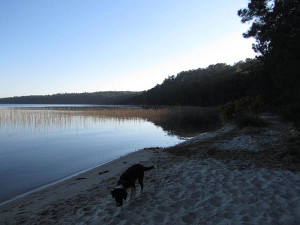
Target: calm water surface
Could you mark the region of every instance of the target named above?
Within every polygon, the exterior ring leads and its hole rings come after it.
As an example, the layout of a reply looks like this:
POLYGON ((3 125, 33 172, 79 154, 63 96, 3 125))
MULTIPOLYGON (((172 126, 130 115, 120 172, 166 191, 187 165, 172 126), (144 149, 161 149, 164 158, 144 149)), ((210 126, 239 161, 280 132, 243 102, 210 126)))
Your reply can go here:
MULTIPOLYGON (((35 105, 30 108, 18 105, 8 107, 4 105, 0 105, 0 202, 10 199, 18 195, 37 187, 51 183, 63 178, 94 167, 134 151, 147 147, 165 147, 174 145, 183 141, 181 137, 175 135, 171 135, 160 127, 144 119, 133 118, 129 119, 115 118, 107 118, 84 115, 80 115, 77 110, 74 114, 72 110, 61 109, 57 105, 50 109, 43 105, 35 105)), ((83 106, 69 106, 72 107, 92 107, 87 105, 83 106)))

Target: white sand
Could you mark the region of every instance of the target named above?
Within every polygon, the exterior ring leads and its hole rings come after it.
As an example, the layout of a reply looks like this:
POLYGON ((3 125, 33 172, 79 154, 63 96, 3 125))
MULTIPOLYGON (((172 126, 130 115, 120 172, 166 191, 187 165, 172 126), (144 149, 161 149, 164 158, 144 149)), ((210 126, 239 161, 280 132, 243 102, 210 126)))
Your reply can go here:
POLYGON ((99 206, 95 206, 92 214, 86 219, 94 224, 206 224, 296 224, 300 219, 300 206, 299 173, 298 175, 285 171, 276 171, 264 169, 254 169, 242 171, 232 170, 226 165, 215 160, 207 159, 200 162, 197 160, 191 160, 184 162, 178 162, 173 165, 164 166, 156 170, 148 177, 145 192, 127 205, 120 209, 116 209, 109 196, 99 206))
MULTIPOLYGON (((246 224, 297 224, 300 220, 300 172, 295 173, 285 170, 280 170, 252 167, 242 170, 234 166, 234 162, 227 164, 210 158, 204 159, 177 157, 164 151, 151 149, 135 152, 124 157, 36 193, 27 196, 0 207, 0 224, 140 224, 246 224), (120 175, 126 168, 135 163, 141 163, 147 166, 154 165, 156 169, 145 172, 144 187, 144 192, 140 195, 138 183, 136 197, 121 208, 117 208, 111 196, 108 187, 115 187, 120 175), (100 175, 98 174, 107 170, 108 172, 100 175)), ((223 132, 211 134, 212 138, 223 132)), ((224 133, 232 129, 224 129, 224 133)), ((202 139, 198 136, 198 141, 202 139)))
POLYGON ((229 140, 222 140, 215 143, 214 146, 225 150, 239 150, 237 151, 243 150, 252 151, 256 152, 261 150, 264 145, 273 143, 274 142, 279 140, 280 136, 280 132, 267 129, 262 129, 262 133, 248 135, 250 134, 244 135, 240 135, 229 140), (264 138, 260 137, 264 136, 264 138))

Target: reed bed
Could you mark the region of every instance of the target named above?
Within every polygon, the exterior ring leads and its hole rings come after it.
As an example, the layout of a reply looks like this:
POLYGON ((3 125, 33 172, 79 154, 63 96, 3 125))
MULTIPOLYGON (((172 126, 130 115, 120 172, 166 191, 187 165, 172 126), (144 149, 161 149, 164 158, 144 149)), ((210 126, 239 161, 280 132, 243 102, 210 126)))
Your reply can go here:
POLYGON ((32 111, 27 110, 10 108, 0 108, 0 129, 11 129, 15 130, 20 129, 43 129, 50 128, 56 126, 66 126, 71 123, 71 118, 69 112, 62 112, 58 113, 47 110, 42 111, 36 110, 30 110, 32 111))
POLYGON ((18 129, 45 129, 55 127, 67 128, 76 126, 79 127, 83 127, 90 123, 97 123, 107 121, 107 120, 121 123, 122 121, 129 120, 138 121, 143 120, 148 121, 160 126, 164 129, 172 133, 181 129, 190 129, 202 127, 206 127, 213 124, 214 125, 219 122, 218 115, 215 108, 199 107, 182 107, 178 106, 176 107, 147 108, 135 107, 75 107, 71 108, 67 107, 43 108, 0 108, 0 129, 8 127, 18 129))
MULTIPOLYGON (((83 109, 79 108, 71 111, 75 114, 83 116, 93 116, 103 118, 111 118, 132 119, 136 118, 150 121, 171 120, 175 121, 176 123, 187 122, 193 122, 193 123, 198 121, 203 122, 213 121, 218 120, 218 115, 216 109, 212 107, 185 107, 178 106, 174 107, 150 108, 137 108, 139 107, 131 108, 122 108, 118 107, 112 108, 85 108, 83 109)), ((59 110, 65 110, 68 108, 62 108, 59 110)))

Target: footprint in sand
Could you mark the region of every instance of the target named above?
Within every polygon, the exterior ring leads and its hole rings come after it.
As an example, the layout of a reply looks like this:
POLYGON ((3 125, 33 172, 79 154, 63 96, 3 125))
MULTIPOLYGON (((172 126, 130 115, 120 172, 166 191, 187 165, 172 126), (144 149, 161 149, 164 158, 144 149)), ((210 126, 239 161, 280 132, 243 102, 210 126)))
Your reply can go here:
POLYGON ((188 212, 187 214, 182 217, 182 221, 187 224, 193 224, 196 217, 197 216, 193 213, 188 212))
POLYGON ((223 217, 230 220, 234 218, 235 214, 231 211, 226 211, 223 215, 225 216, 223 217))
POLYGON ((165 218, 165 214, 160 213, 156 213, 153 219, 154 219, 155 224, 159 224, 163 222, 165 218))
POLYGON ((163 205, 159 205, 157 208, 157 210, 161 211, 162 212, 169 212, 169 208, 163 205))
POLYGON ((199 199, 201 196, 201 192, 199 191, 194 191, 196 192, 192 192, 191 197, 191 198, 195 199, 199 199))
POLYGON ((87 216, 92 216, 94 213, 91 211, 87 212, 86 212, 82 215, 87 216))

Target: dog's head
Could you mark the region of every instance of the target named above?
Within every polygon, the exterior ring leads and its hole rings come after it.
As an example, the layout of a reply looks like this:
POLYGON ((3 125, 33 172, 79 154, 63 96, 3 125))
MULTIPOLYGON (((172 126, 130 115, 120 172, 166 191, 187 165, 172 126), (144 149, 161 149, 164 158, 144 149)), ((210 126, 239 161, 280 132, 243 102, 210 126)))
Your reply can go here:
POLYGON ((124 199, 125 201, 127 197, 127 193, 125 189, 123 188, 115 188, 112 192, 111 190, 111 194, 113 198, 115 198, 117 206, 117 207, 122 206, 123 202, 124 199))

